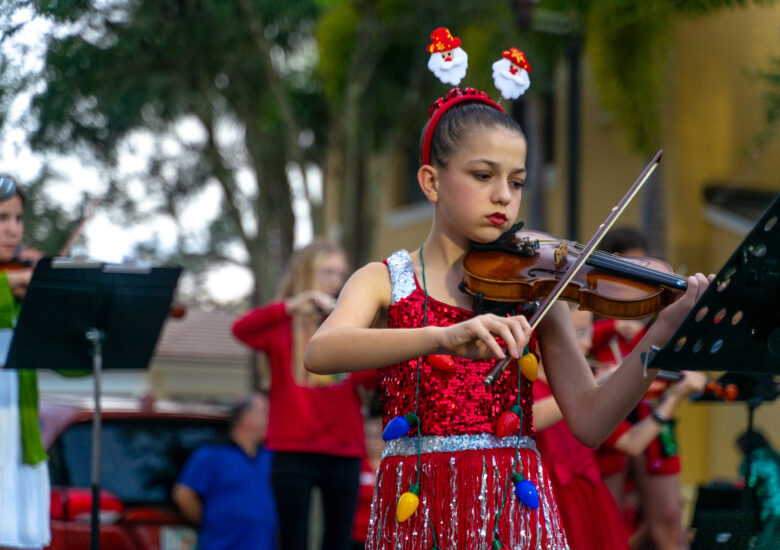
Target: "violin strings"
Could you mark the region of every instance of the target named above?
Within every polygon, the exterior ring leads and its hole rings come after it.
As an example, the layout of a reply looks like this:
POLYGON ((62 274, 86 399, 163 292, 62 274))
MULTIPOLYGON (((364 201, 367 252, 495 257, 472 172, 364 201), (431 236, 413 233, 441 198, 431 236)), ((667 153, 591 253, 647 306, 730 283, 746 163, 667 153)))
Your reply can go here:
POLYGON ((685 278, 676 276, 667 272, 635 264, 629 261, 621 260, 607 254, 603 253, 594 256, 592 264, 597 267, 601 267, 607 269, 612 269, 620 273, 630 274, 644 279, 648 281, 680 288, 685 282, 685 278))
MULTIPOLYGON (((596 267, 600 267, 618 272, 637 276, 656 283, 668 285, 677 288, 681 288, 681 283, 684 285, 686 278, 675 274, 640 265, 633 262, 625 258, 601 251, 594 251, 586 262, 596 267)), ((575 250, 584 248, 580 243, 570 243, 574 245, 575 250)))

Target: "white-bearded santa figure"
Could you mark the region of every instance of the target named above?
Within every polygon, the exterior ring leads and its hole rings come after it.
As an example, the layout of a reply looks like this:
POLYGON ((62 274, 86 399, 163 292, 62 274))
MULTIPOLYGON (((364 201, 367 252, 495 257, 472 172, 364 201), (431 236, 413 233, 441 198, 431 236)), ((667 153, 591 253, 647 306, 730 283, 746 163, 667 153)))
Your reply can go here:
POLYGON ((530 85, 530 81, 529 74, 531 70, 530 66, 523 52, 514 47, 502 52, 502 58, 492 64, 494 84, 505 99, 515 99, 524 94, 530 85))
POLYGON ((466 74, 468 59, 466 52, 460 47, 461 39, 452 36, 447 28, 442 27, 434 30, 431 34, 431 43, 426 49, 431 55, 427 67, 433 72, 435 76, 445 83, 457 86, 466 74))

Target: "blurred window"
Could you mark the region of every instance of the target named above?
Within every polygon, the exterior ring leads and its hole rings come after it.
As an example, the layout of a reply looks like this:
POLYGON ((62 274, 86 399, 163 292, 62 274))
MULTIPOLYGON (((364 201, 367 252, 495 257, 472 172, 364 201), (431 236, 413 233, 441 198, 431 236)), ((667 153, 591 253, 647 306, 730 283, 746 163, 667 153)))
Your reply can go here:
MULTIPOLYGON (((115 494, 125 505, 170 503, 171 488, 190 453, 202 444, 217 442, 226 431, 225 424, 217 421, 157 419, 103 419, 101 454, 101 488, 115 494)), ((92 426, 89 421, 69 426, 49 450, 52 485, 79 487, 91 487, 92 426)))

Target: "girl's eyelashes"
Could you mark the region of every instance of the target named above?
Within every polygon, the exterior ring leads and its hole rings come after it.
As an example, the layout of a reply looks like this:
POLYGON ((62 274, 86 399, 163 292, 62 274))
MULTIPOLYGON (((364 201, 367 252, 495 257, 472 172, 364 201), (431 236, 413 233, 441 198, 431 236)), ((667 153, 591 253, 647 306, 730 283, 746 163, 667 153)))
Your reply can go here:
POLYGON ((525 187, 527 181, 523 180, 515 180, 511 182, 510 183, 514 189, 521 189, 525 187))

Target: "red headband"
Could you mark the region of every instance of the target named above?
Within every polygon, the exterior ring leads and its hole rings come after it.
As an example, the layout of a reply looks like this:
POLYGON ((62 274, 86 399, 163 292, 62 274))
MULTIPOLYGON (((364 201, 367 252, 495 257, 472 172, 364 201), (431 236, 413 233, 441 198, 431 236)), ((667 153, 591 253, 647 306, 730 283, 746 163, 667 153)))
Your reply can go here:
POLYGON ((430 151, 433 134, 439 121, 446 112, 456 105, 463 103, 479 103, 487 105, 496 109, 501 112, 505 112, 502 107, 488 97, 486 93, 472 88, 467 88, 463 91, 456 87, 452 89, 446 96, 437 100, 429 109, 429 115, 431 118, 426 129, 423 141, 422 150, 422 165, 430 164, 430 151))

